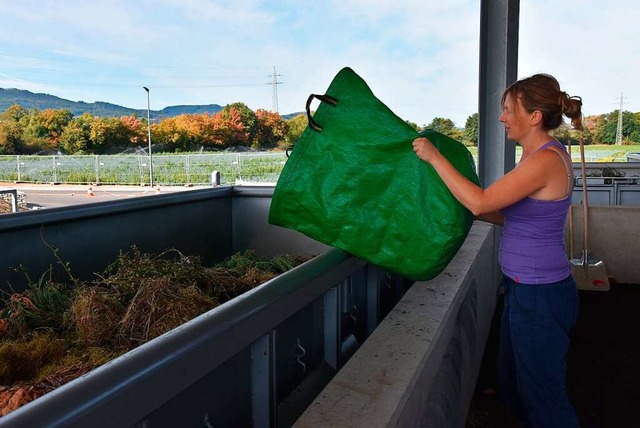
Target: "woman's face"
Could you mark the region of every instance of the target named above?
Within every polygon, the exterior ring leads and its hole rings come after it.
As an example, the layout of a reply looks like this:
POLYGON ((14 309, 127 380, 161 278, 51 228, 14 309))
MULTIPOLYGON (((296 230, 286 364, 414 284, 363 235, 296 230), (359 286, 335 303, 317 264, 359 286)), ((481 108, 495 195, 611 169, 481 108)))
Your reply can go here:
POLYGON ((522 104, 521 100, 510 93, 505 96, 502 114, 499 120, 503 123, 508 139, 515 141, 520 141, 527 133, 530 129, 527 123, 522 120, 528 117, 528 115, 522 104))

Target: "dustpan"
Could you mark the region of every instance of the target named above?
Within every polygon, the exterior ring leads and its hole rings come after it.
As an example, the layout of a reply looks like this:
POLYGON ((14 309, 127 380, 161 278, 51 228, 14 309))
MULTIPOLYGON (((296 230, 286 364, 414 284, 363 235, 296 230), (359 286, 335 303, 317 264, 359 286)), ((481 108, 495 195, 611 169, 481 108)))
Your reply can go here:
MULTIPOLYGON (((583 201, 583 247, 581 256, 578 258, 573 258, 573 232, 572 209, 570 205, 569 214, 570 248, 570 263, 572 275, 576 282, 577 288, 581 290, 606 291, 610 291, 610 285, 606 269, 604 262, 596 258, 591 251, 589 245, 588 198, 584 150, 584 144, 582 138, 580 138, 581 169, 582 173, 583 201)), ((571 145, 569 142, 569 154, 571 154, 571 145)))

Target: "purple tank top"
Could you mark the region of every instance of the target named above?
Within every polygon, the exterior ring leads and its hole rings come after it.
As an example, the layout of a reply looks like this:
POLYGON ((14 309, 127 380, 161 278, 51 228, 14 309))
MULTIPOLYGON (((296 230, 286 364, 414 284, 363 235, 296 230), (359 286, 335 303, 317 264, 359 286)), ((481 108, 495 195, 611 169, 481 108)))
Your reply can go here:
MULTIPOLYGON (((540 200, 528 197, 500 210, 505 219, 499 252, 499 260, 503 273, 515 281, 526 284, 547 284, 565 279, 571 273, 564 244, 564 227, 569 207, 571 203, 571 194, 562 199, 551 201, 540 200)), ((553 141, 542 146, 539 150, 543 150, 552 145, 565 149, 560 143, 553 141)))

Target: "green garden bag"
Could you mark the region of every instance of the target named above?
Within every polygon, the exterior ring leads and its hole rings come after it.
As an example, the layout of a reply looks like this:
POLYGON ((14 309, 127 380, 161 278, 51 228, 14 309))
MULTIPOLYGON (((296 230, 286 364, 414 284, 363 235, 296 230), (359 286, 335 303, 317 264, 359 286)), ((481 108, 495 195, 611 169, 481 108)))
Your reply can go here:
POLYGON ((362 259, 415 280, 430 280, 443 270, 460 248, 473 222, 473 215, 455 199, 431 166, 418 158, 412 150, 412 141, 420 135, 426 136, 451 163, 467 178, 478 184, 473 157, 462 144, 442 134, 432 131, 417 132, 376 98, 366 83, 351 68, 344 68, 335 77, 324 95, 311 95, 307 102, 307 114, 309 123, 288 158, 275 188, 269 212, 269 223, 298 231, 317 241, 346 251, 362 259), (315 98, 321 101, 313 117, 310 111, 310 104, 315 98))

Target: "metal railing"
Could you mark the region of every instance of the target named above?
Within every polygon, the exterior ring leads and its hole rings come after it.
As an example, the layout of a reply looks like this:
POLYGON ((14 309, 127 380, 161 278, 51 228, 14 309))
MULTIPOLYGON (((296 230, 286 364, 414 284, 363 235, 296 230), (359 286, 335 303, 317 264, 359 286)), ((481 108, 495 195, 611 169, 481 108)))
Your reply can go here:
MULTIPOLYGON (((149 158, 145 153, 126 155, 88 155, 84 156, 66 155, 37 156, 33 155, 0 156, 0 182, 58 183, 63 184, 103 184, 148 185, 150 180, 149 169, 149 158)), ((220 184, 231 185, 240 182, 276 182, 287 159, 285 152, 251 152, 247 153, 214 153, 153 155, 154 182, 158 184, 187 186, 194 185, 207 185, 212 183, 212 172, 217 171, 220 175, 220 184)), ((627 162, 624 158, 605 158, 611 163, 616 162, 616 169, 627 162)), ((604 151, 603 153, 587 158, 587 162, 603 161, 604 151)), ((579 161, 574 154, 574 162, 579 161)), ((473 157, 477 165, 477 156, 473 157)))
MULTIPOLYGON (((102 155, 80 156, 55 155, 49 156, 0 156, 0 181, 9 182, 82 184, 92 183, 103 184, 144 185, 149 184, 149 157, 145 155, 102 155)), ((220 172, 221 184, 233 184, 238 181, 267 182, 276 182, 287 158, 285 152, 259 152, 257 153, 230 153, 171 155, 154 155, 153 160, 154 182, 163 185, 203 185, 211 183, 211 174, 215 171, 220 172)))

